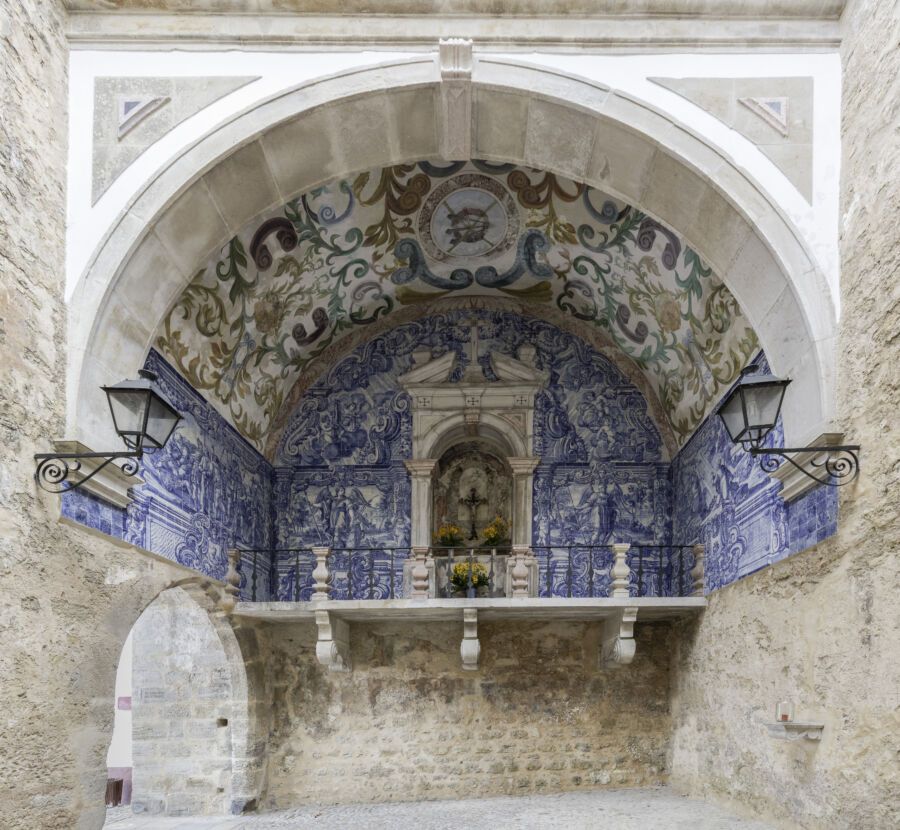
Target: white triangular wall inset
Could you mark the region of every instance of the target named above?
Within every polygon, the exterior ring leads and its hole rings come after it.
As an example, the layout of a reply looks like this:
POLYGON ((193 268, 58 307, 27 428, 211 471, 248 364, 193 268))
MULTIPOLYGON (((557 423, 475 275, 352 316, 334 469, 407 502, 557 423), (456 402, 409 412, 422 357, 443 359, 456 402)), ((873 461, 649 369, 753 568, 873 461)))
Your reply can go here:
POLYGON ((737 100, 784 136, 787 137, 789 132, 788 121, 788 113, 789 99, 785 97, 742 97, 737 100))
POLYGON ((118 114, 117 135, 120 140, 138 124, 151 114, 172 100, 169 96, 146 96, 142 97, 124 96, 118 99, 118 114))

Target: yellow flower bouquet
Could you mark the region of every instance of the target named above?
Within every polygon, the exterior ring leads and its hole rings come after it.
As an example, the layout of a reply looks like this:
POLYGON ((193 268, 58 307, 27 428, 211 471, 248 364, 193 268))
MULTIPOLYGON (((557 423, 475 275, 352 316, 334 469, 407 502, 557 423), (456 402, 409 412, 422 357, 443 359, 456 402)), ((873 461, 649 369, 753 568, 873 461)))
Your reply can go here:
POLYGON ((469 561, 456 563, 452 568, 450 582, 454 591, 465 593, 469 586, 471 572, 471 580, 472 587, 476 589, 489 586, 489 580, 487 572, 485 568, 481 563, 475 562, 471 562, 471 571, 469 561))
POLYGON ((511 522, 504 519, 498 515, 481 532, 482 541, 484 546, 489 547, 501 547, 509 545, 510 541, 511 522))
POLYGON ((461 531, 459 527, 452 524, 442 525, 435 534, 433 538, 435 544, 444 547, 457 547, 464 544, 464 539, 461 531))

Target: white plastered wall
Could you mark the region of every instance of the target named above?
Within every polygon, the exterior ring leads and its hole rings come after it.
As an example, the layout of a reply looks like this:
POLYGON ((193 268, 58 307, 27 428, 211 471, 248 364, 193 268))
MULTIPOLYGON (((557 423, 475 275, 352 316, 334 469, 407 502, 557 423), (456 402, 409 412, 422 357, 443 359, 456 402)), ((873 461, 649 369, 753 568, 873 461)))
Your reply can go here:
MULTIPOLYGON (((632 202, 683 234, 727 282, 755 327, 775 369, 794 378, 794 405, 785 404, 788 441, 806 440, 831 426, 835 326, 838 144, 836 112, 840 78, 835 55, 685 56, 529 55, 525 64, 521 57, 490 54, 477 59, 473 75, 473 155, 543 167, 587 182, 632 202), (759 76, 813 74, 816 92, 815 199, 809 206, 781 173, 753 144, 682 98, 648 81, 647 76, 700 74, 747 76, 754 70, 759 76)), ((72 111, 90 112, 93 77, 114 74, 257 74, 262 77, 183 122, 149 149, 90 208, 90 118, 72 119, 69 202, 68 288, 72 314, 70 323, 69 426, 89 445, 109 434, 90 390, 133 373, 144 356, 156 324, 200 260, 256 214, 323 180, 369 166, 436 155, 440 73, 435 56, 356 52, 319 54, 74 52, 72 58, 72 111), (213 190, 215 164, 225 179, 240 150, 240 167, 258 165, 259 178, 273 184, 242 212, 213 190), (291 133, 287 118, 328 146, 302 170, 286 170, 278 161, 277 134, 291 133), (172 234, 180 215, 200 216, 205 208, 209 221, 195 234, 172 234), (172 284, 148 288, 129 268, 173 273, 172 284), (366 129, 343 129, 361 118, 373 119, 366 129), (396 125, 412 117, 414 129, 402 133, 396 125)))

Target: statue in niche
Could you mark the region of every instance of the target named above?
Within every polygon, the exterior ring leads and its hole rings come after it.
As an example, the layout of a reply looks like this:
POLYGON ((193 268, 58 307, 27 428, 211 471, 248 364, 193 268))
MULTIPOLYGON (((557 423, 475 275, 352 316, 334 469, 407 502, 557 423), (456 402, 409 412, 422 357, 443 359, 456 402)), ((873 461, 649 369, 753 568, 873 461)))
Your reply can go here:
POLYGON ((507 463, 483 441, 466 441, 449 448, 438 461, 433 488, 433 534, 443 525, 453 524, 459 527, 468 542, 474 544, 479 540, 481 531, 497 514, 508 520, 511 516, 511 492, 512 477, 507 463), (472 540, 473 525, 476 534, 472 540))

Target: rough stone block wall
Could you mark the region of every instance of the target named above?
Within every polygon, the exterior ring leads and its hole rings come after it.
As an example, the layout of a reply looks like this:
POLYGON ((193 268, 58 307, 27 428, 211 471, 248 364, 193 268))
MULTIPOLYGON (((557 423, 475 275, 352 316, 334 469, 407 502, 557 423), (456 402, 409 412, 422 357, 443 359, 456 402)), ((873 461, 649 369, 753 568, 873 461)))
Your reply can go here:
POLYGON ((63 301, 67 108, 67 50, 63 4, 54 0, 0 0, 0 233, 0 585, 0 825, 5 830, 95 830, 103 825, 107 752, 113 729, 115 670, 123 642, 141 609, 164 587, 189 575, 186 569, 140 553, 137 549, 59 519, 59 498, 35 487, 33 453, 50 450, 49 439, 63 436, 65 405, 65 359, 66 321, 63 301))
POLYGON ((841 244, 841 310, 838 387, 838 421, 849 442, 862 444, 860 479, 840 493, 838 536, 710 595, 706 615, 675 639, 680 651, 673 674, 672 782, 693 795, 713 799, 745 813, 764 816, 777 827, 837 830, 886 830, 900 826, 900 767, 896 745, 900 727, 900 663, 897 659, 900 623, 900 431, 896 427, 900 393, 900 229, 895 219, 900 209, 900 49, 900 18, 896 2, 850 0, 843 16, 843 137, 841 244), (763 723, 773 718, 776 701, 784 695, 794 701, 796 719, 824 722, 822 742, 783 742, 769 738, 763 723))
POLYGON ((132 811, 175 816, 224 813, 229 804, 231 776, 232 677, 223 646, 207 615, 182 588, 175 588, 163 592, 144 612, 134 627, 134 652, 132 678, 133 758, 133 782, 132 811))
POLYGON ((330 672, 314 660, 315 627, 311 625, 273 626, 268 631, 274 704, 266 808, 318 803, 401 801, 551 792, 605 787, 665 784, 668 776, 667 757, 670 724, 668 701, 670 631, 666 625, 637 626, 637 655, 632 666, 607 671, 598 669, 599 624, 569 623, 483 624, 478 627, 482 653, 479 672, 462 671, 459 651, 462 623, 419 624, 354 624, 351 628, 353 671, 349 675, 330 672))

